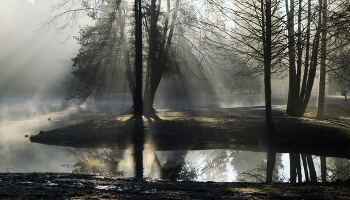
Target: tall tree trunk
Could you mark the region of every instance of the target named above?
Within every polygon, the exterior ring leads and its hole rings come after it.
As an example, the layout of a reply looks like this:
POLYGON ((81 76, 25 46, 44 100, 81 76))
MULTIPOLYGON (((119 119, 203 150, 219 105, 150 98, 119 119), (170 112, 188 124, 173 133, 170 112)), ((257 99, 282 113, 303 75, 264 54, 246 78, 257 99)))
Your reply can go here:
POLYGON ((299 0, 298 18, 298 22, 297 45, 297 69, 295 78, 294 91, 294 101, 292 101, 296 103, 294 110, 298 110, 297 105, 301 103, 299 96, 300 92, 300 89, 302 62, 303 55, 302 40, 302 0, 299 0))
MULTIPOLYGON (((302 103, 300 107, 300 109, 302 112, 302 113, 298 113, 300 117, 300 115, 305 111, 308 104, 309 100, 311 96, 312 89, 314 82, 318 61, 318 57, 320 42, 320 34, 322 26, 322 14, 320 9, 318 16, 318 24, 314 40, 312 51, 310 67, 309 76, 307 82, 306 88, 304 101, 302 103)), ((322 0, 319 0, 319 5, 322 5, 322 0)))
POLYGON ((264 39, 265 37, 264 48, 264 75, 265 93, 266 115, 267 137, 270 144, 271 145, 275 145, 275 135, 274 137, 275 131, 274 124, 272 118, 271 94, 271 39, 272 35, 271 26, 271 2, 270 0, 266 0, 266 13, 265 11, 266 20, 265 31, 263 31, 265 34, 264 39))
POLYGON ((305 52, 304 71, 303 79, 299 97, 299 102, 303 102, 304 101, 306 88, 307 81, 309 69, 310 51, 310 33, 311 27, 310 29, 311 23, 311 0, 308 0, 307 24, 306 37, 306 43, 305 48, 306 48, 305 52))
POLYGON ((142 9, 141 0, 135 0, 135 21, 136 25, 135 38, 135 94, 134 111, 134 115, 136 115, 142 118, 143 111, 142 92, 142 9))
MULTIPOLYGON (((265 21, 263 13, 262 24, 263 32, 264 56, 264 77, 265 93, 266 115, 266 121, 267 135, 266 135, 269 145, 269 149, 267 153, 267 173, 266 182, 272 182, 272 177, 276 159, 275 160, 276 155, 276 151, 274 150, 275 146, 275 129, 274 124, 272 118, 271 95, 271 49, 272 41, 271 43, 272 38, 271 7, 271 0, 265 0, 265 13, 266 21, 265 21)), ((261 0, 261 10, 264 11, 264 1, 261 0)))
MULTIPOLYGON (((154 83, 156 76, 157 72, 159 74, 162 69, 159 68, 158 63, 159 56, 158 55, 157 57, 158 45, 157 46, 159 34, 158 36, 158 28, 157 26, 158 18, 156 2, 158 0, 151 0, 150 15, 150 20, 149 41, 149 51, 148 58, 147 75, 146 79, 147 82, 144 95, 144 101, 143 103, 146 114, 147 113, 151 112, 153 109, 153 102, 154 98, 153 91, 154 83)), ((159 51, 158 54, 159 55, 159 51)))
POLYGON ((290 10, 288 0, 286 0, 287 23, 288 35, 288 45, 289 65, 289 90, 287 108, 286 112, 289 114, 294 115, 295 107, 296 105, 295 98, 297 94, 295 90, 296 67, 295 64, 295 41, 294 36, 295 38, 294 25, 294 21, 295 9, 294 0, 290 0, 290 10))
POLYGON ((135 173, 135 177, 139 179, 143 179, 143 164, 144 130, 142 116, 143 112, 142 97, 142 19, 141 0, 135 0, 135 21, 136 25, 135 38, 135 54, 136 52, 135 59, 135 91, 134 114, 134 122, 133 120, 134 126, 133 135, 134 151, 135 173))
POLYGON ((167 10, 164 29, 163 30, 162 35, 159 35, 158 30, 157 24, 158 18, 156 14, 157 13, 156 8, 156 0, 151 0, 151 16, 150 39, 150 50, 149 48, 150 56, 149 78, 147 77, 150 84, 146 85, 147 90, 145 90, 144 99, 144 104, 145 110, 149 112, 153 112, 153 106, 155 95, 161 80, 164 73, 164 69, 168 61, 167 59, 172 41, 172 39, 174 32, 175 24, 179 8, 179 4, 180 0, 175 1, 175 8, 173 9, 173 13, 171 22, 170 27, 168 26, 169 22, 171 9, 170 8, 170 0, 167 0, 167 10), (157 39, 160 36, 161 38, 160 46, 158 49, 156 43, 158 42, 157 39))
MULTIPOLYGON (((298 50, 298 71, 296 71, 295 64, 295 56, 294 27, 294 1, 290 0, 291 7, 289 11, 288 6, 288 1, 286 0, 286 4, 288 20, 288 33, 289 55, 289 66, 290 75, 289 79, 290 83, 289 89, 290 89, 288 96, 287 113, 295 117, 301 117, 304 113, 309 102, 314 81, 316 73, 317 64, 319 47, 321 23, 322 17, 321 10, 319 13, 318 19, 318 23, 314 37, 314 42, 312 48, 312 52, 310 64, 310 70, 309 67, 309 51, 310 31, 311 15, 312 17, 311 8, 311 0, 308 0, 308 16, 307 35, 306 50, 304 74, 302 84, 300 90, 300 83, 296 84, 297 81, 301 82, 299 78, 301 75, 301 64, 302 52, 298 50)), ((300 15, 299 13, 298 22, 300 21, 300 15)), ((301 48, 300 43, 298 46, 301 48)), ((298 28, 299 31, 302 30, 298 28)))
POLYGON ((321 48, 321 57, 320 74, 319 87, 318 106, 316 117, 320 118, 324 116, 324 105, 325 93, 326 65, 326 47, 327 39, 326 41, 327 29, 327 0, 323 0, 323 4, 321 9, 322 11, 323 16, 322 23, 322 29, 321 48))

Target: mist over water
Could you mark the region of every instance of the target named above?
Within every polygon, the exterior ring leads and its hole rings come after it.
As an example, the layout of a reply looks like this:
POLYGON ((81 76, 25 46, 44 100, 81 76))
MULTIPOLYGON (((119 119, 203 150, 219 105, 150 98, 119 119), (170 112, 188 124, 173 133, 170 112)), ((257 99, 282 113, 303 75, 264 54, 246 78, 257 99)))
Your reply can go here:
MULTIPOLYGON (((87 99, 85 103, 78 105, 66 100, 70 87, 61 83, 66 81, 71 71, 71 66, 58 61, 68 61, 78 53, 79 45, 71 36, 76 36, 78 29, 59 34, 47 29, 38 29, 49 14, 49 4, 44 1, 32 1, 26 4, 14 3, 0 6, 0 79, 2 92, 0 103, 0 172, 67 172, 101 174, 99 175, 133 177, 132 153, 130 149, 124 151, 116 149, 79 149, 44 145, 30 142, 25 136, 82 122, 101 119, 124 112, 132 106, 131 95, 122 91, 118 93, 102 93, 87 99)), ((174 78, 162 79, 153 105, 156 110, 177 110, 197 108, 204 109, 217 108, 265 106, 262 80, 250 78, 234 77, 227 75, 209 77, 205 80, 190 79, 185 81, 174 78)), ((161 173, 159 167, 154 165, 154 160, 158 157, 161 168, 175 169, 180 159, 184 168, 179 169, 180 176, 179 180, 208 181, 264 181, 266 158, 266 153, 246 152, 232 150, 217 150, 178 152, 165 152, 159 151, 153 154, 151 147, 144 152, 145 158, 145 177, 161 178, 161 173)), ((287 101, 287 85, 279 80, 273 80, 272 104, 276 105, 285 106, 287 101)), ((289 163, 287 154, 279 154, 276 175, 279 181, 288 181, 289 175, 289 163)), ((328 166, 339 167, 340 160, 331 161, 328 166)), ((310 101, 310 105, 315 105, 317 98, 313 97, 310 101)), ((349 161, 343 161, 344 168, 349 165, 349 161)))
MULTIPOLYGON (((63 98, 48 96, 44 97, 26 98, 22 95, 13 95, 7 94, 2 99, 0 105, 0 172, 61 172, 88 173, 106 176, 118 176, 129 177, 133 176, 132 152, 131 148, 127 150, 109 149, 82 149, 53 146, 31 143, 29 139, 24 136, 28 134, 38 134, 41 130, 45 131, 87 121, 102 119, 122 112, 131 107, 130 95, 126 94, 111 99, 91 99, 81 105, 76 105, 72 102, 66 102, 63 98)), ((260 182, 264 181, 266 167, 266 152, 248 152, 231 150, 185 151, 179 154, 183 154, 183 166, 179 172, 180 174, 177 180, 208 181, 243 181, 260 182)), ((179 160, 176 152, 158 151, 154 155, 151 149, 146 148, 144 154, 145 177, 156 178, 161 178, 160 168, 154 164, 155 158, 159 159, 160 167, 165 168, 176 165, 179 160)), ((187 105, 182 109, 202 107, 207 108, 214 105, 218 107, 221 103, 217 100, 203 101, 201 105, 183 103, 191 100, 185 99, 171 102, 164 100, 168 106, 157 104, 159 109, 169 110, 182 108, 178 105, 187 105)), ((277 154, 276 181, 286 182, 289 178, 289 159, 288 154, 277 154)), ((250 99, 253 95, 235 95, 243 99, 250 99)), ((318 162, 315 156, 316 170, 320 171, 318 162)), ((263 96, 255 95, 256 101, 263 96)))
POLYGON ((50 97, 30 98, 26 99, 23 95, 9 97, 11 94, 5 94, 0 103, 0 141, 1 155, 0 172, 67 172, 72 170, 66 167, 71 161, 72 156, 70 156, 65 147, 50 146, 32 143, 24 135, 38 134, 40 131, 44 131, 62 127, 90 120, 100 119, 124 111, 131 104, 125 103, 118 104, 121 107, 113 107, 111 102, 112 100, 99 101, 98 106, 94 100, 81 105, 76 105, 71 102, 67 102, 63 99, 50 97))

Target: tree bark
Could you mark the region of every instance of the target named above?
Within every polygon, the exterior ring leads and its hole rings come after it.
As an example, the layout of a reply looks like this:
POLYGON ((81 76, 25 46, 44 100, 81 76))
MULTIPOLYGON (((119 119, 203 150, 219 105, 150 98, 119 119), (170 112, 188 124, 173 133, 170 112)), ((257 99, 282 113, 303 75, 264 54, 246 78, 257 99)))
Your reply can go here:
POLYGON ((135 21, 136 25, 135 38, 135 96, 134 109, 134 113, 138 118, 142 118, 143 111, 142 92, 142 9, 141 0, 135 0, 135 21))
POLYGON ((322 18, 322 29, 321 48, 321 56, 320 71, 319 90, 318 103, 318 107, 316 117, 321 118, 324 116, 324 102, 325 96, 326 68, 326 53, 327 55, 326 49, 327 41, 326 37, 327 33, 327 0, 323 0, 323 4, 321 9, 323 17, 322 18))
POLYGON ((133 134, 134 151, 135 173, 135 178, 139 179, 143 179, 143 160, 144 138, 144 130, 142 116, 143 112, 142 91, 142 19, 141 0, 135 0, 135 21, 136 25, 135 38, 135 54, 136 52, 135 59, 135 91, 134 114, 134 120, 132 122, 134 127, 133 134))
MULTIPOLYGON (((264 77, 265 93, 266 115, 266 121, 267 135, 266 135, 268 142, 269 146, 267 164, 267 173, 266 182, 272 182, 273 167, 274 169, 276 158, 275 160, 276 152, 274 151, 275 141, 275 129, 274 124, 272 118, 271 95, 271 47, 272 43, 271 40, 272 36, 271 11, 271 0, 265 0, 265 18, 266 19, 262 18, 263 37, 264 51, 264 77)), ((261 10, 264 11, 264 4, 263 0, 261 0, 261 10)))
MULTIPOLYGON (((299 77, 301 76, 301 65, 302 51, 298 49, 298 71, 296 71, 295 62, 295 53, 294 28, 294 0, 290 0, 291 7, 289 11, 288 6, 288 1, 286 0, 286 4, 288 20, 287 24, 288 30, 289 66, 290 77, 289 78, 289 91, 288 95, 287 114, 296 117, 301 117, 304 113, 309 102, 314 81, 316 73, 317 64, 319 47, 321 23, 322 18, 321 9, 318 16, 318 23, 314 37, 314 42, 312 48, 312 52, 310 64, 310 69, 309 66, 309 51, 310 37, 311 9, 311 0, 308 1, 308 20, 307 31, 306 50, 304 74, 302 84, 300 90, 300 81, 299 77)), ((298 25, 298 30, 301 31, 299 23, 298 25)), ((301 48, 300 43, 297 48, 301 48)), ((321 0, 318 1, 322 4, 321 0)), ((298 18, 300 18, 300 13, 298 18)), ((300 21, 298 19, 298 24, 300 21)))
POLYGON ((147 80, 149 84, 146 84, 146 87, 144 97, 144 103, 145 111, 149 112, 153 112, 153 106, 155 95, 161 80, 164 73, 164 70, 168 61, 167 59, 172 41, 172 37, 174 33, 175 23, 177 15, 179 8, 179 0, 176 1, 174 10, 173 11, 172 20, 169 28, 168 26, 170 15, 170 0, 167 0, 167 10, 165 24, 162 35, 160 36, 158 30, 157 24, 158 18, 156 12, 156 0, 152 0, 151 5, 151 19, 150 34, 149 39, 150 43, 149 54, 150 60, 147 72, 149 76, 146 80, 147 80), (160 47, 157 47, 157 38, 161 37, 160 47))
POLYGON ((295 59, 295 42, 294 38, 295 34, 294 29, 294 17, 295 13, 294 4, 294 0, 290 0, 290 11, 289 8, 288 0, 286 0, 287 23, 288 35, 288 45, 289 65, 289 90, 287 106, 287 111, 286 109, 287 114, 291 114, 293 117, 296 103, 295 100, 295 96, 297 95, 295 91, 295 78, 296 74, 295 59))

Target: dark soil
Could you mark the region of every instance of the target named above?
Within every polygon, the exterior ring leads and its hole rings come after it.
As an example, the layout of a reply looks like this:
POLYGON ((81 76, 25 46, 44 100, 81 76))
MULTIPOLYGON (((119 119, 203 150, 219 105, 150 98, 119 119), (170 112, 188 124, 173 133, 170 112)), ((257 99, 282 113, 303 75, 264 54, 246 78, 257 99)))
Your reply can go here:
POLYGON ((138 199, 136 200, 145 199, 350 199, 350 181, 330 183, 306 183, 298 184, 276 183, 271 184, 263 183, 226 183, 204 182, 175 182, 154 180, 119 179, 89 175, 73 174, 59 174, 45 173, 41 174, 33 173, 27 174, 0 174, 0 198, 3 199, 138 199))

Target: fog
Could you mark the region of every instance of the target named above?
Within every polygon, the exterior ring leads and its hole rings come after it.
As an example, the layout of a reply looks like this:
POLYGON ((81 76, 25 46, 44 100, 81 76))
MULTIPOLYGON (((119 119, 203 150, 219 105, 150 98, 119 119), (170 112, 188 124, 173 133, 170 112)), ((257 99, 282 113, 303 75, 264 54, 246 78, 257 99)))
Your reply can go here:
POLYGON ((25 3, 17 1, 11 3, 7 3, 0 5, 0 44, 1 48, 0 55, 0 80, 4 91, 15 92, 28 93, 32 95, 39 95, 48 92, 52 94, 56 92, 62 92, 64 86, 60 83, 65 82, 65 78, 70 71, 70 67, 59 62, 60 61, 70 60, 77 52, 79 48, 77 41, 71 37, 79 31, 75 29, 71 31, 55 32, 53 28, 46 28, 40 29, 45 21, 50 15, 50 1, 37 1, 35 3, 25 3))
MULTIPOLYGON (((78 35, 79 28, 89 23, 88 19, 80 18, 76 26, 58 32, 54 29, 60 25, 53 23, 48 27, 41 28, 51 13, 51 5, 59 1, 42 1, 0 1, 0 88, 2 92, 0 98, 0 172, 64 172, 87 173, 115 176, 133 177, 131 152, 114 149, 79 149, 56 146, 50 146, 30 142, 27 136, 41 132, 91 120, 101 119, 124 112, 132 107, 132 99, 125 86, 125 82, 121 83, 122 89, 114 93, 101 93, 89 98, 82 104, 78 105, 71 101, 66 100, 71 89, 69 85, 63 84, 71 75, 72 67, 69 61, 77 55, 80 46, 73 37, 78 35), (103 167, 117 162, 117 166, 112 170, 103 167)), ((177 110, 195 108, 216 108, 264 106, 263 81, 261 77, 251 77, 235 76, 215 68, 213 73, 204 77, 183 79, 176 77, 169 77, 162 79, 155 98, 154 106, 155 110, 177 110)), ((178 152, 155 152, 160 161, 160 168, 175 162, 176 167, 176 156, 182 157, 183 164, 181 180, 208 181, 242 181, 246 180, 260 182, 254 175, 265 176, 266 153, 244 152, 231 150, 188 151, 182 155, 178 152), (221 166, 214 165, 212 161, 220 156, 225 158, 219 162, 221 166)), ((286 106, 288 90, 286 80, 275 79, 272 97, 274 105, 286 106)), ((145 177, 161 178, 159 166, 154 166, 155 154, 149 155, 145 151, 145 177)), ((288 160, 286 154, 280 154, 277 172, 278 180, 282 182, 288 181, 288 160)), ((310 104, 317 104, 315 95, 310 99, 310 104)))

